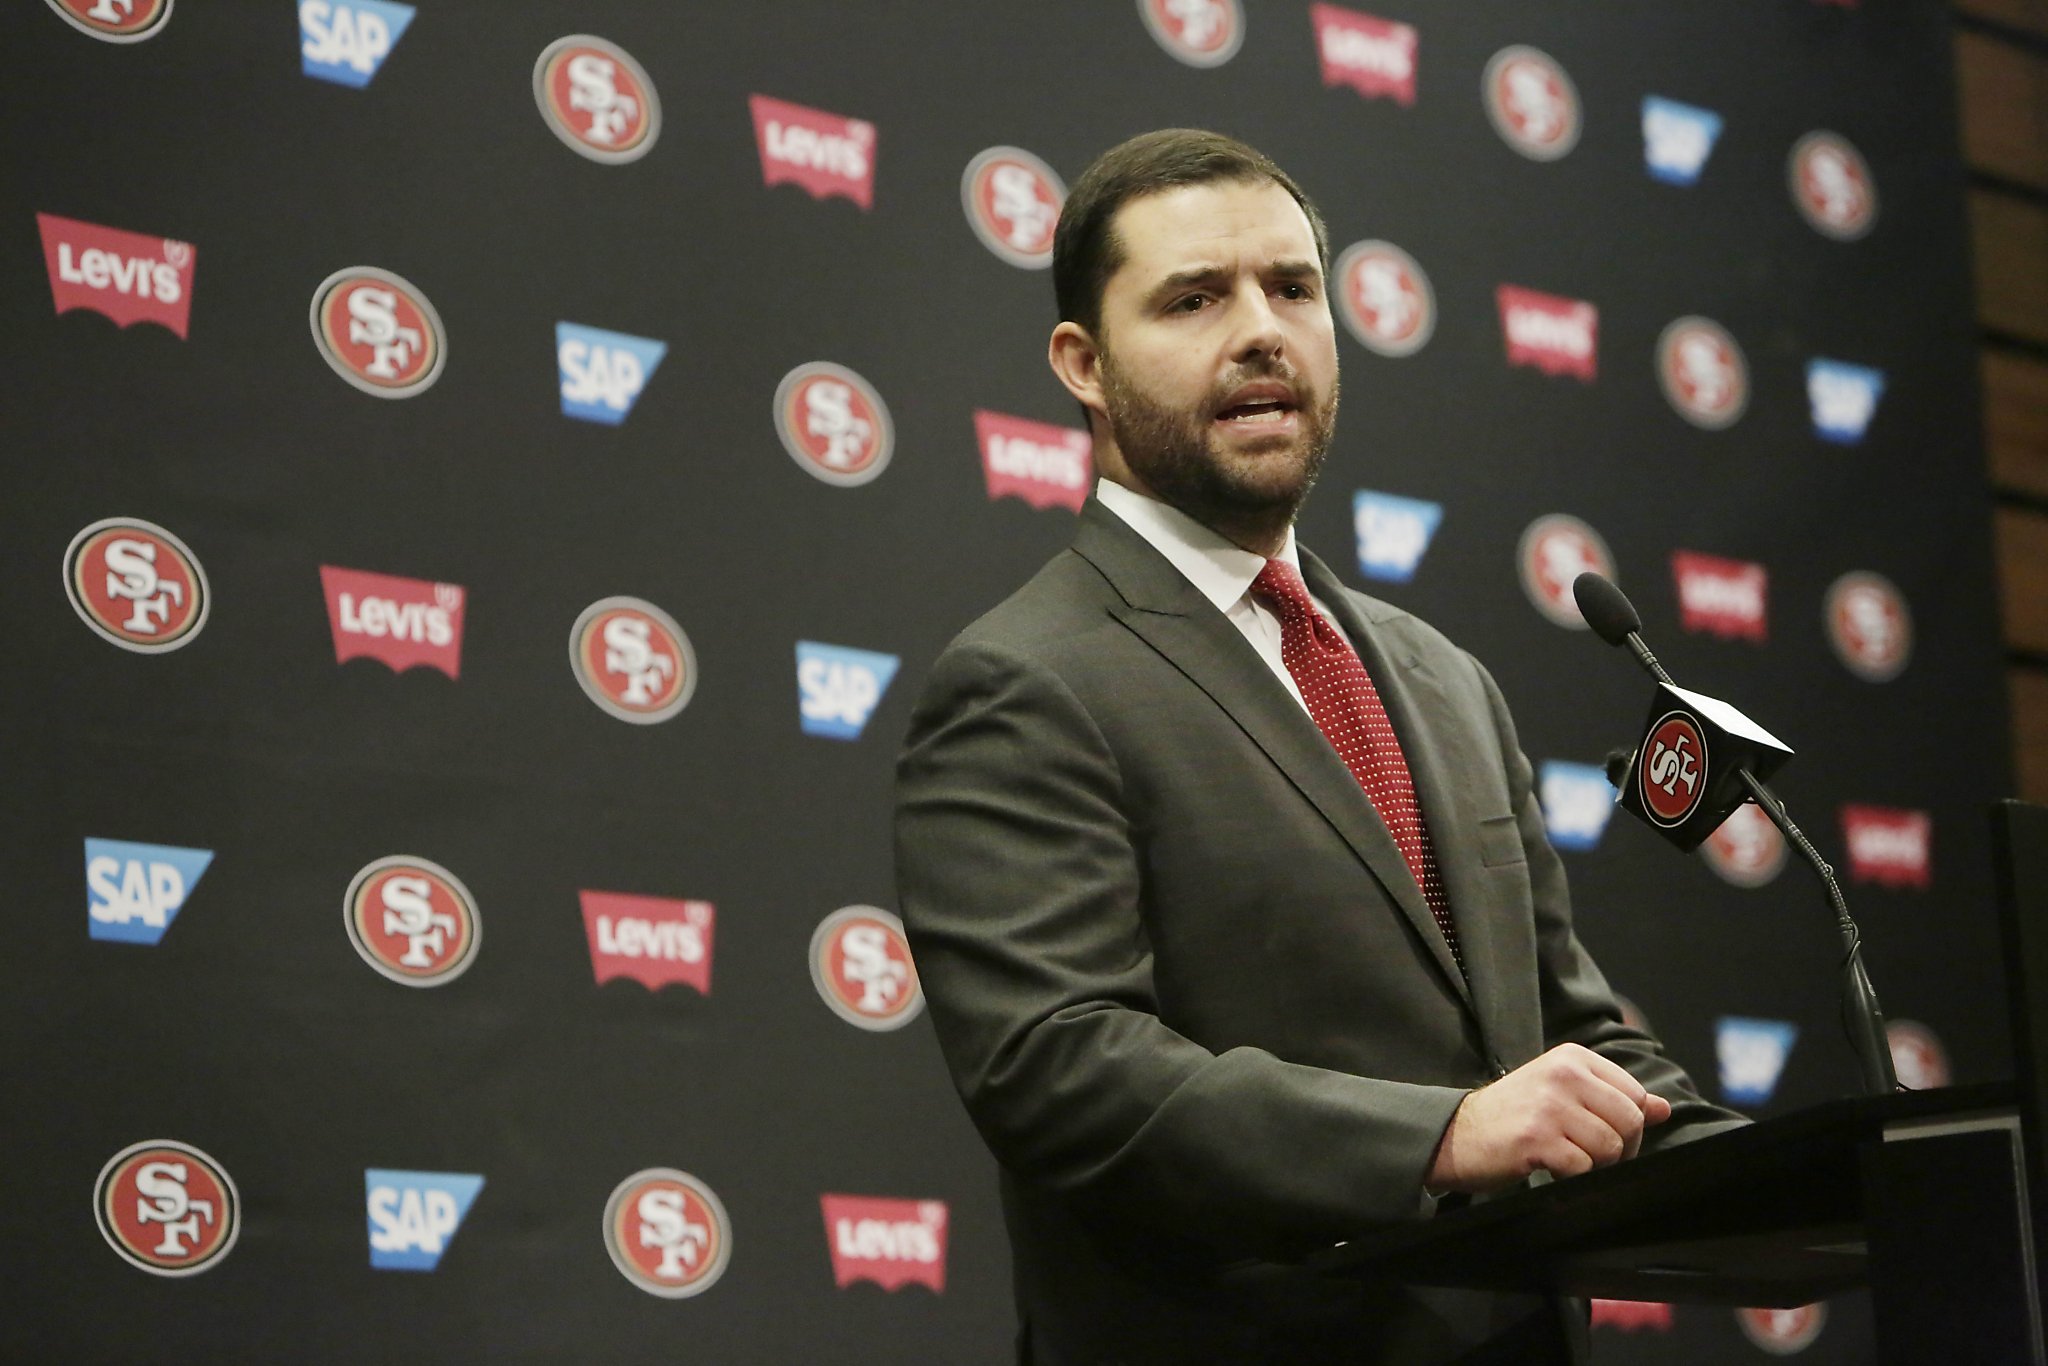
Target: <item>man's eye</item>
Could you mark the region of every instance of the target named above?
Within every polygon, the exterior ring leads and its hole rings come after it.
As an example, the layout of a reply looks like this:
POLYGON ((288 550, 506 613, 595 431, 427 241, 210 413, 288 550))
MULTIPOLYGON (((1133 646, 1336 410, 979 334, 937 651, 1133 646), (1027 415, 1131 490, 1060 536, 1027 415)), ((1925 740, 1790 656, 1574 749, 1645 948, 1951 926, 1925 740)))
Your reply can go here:
POLYGON ((1171 305, 1171 311, 1190 313, 1200 310, 1207 302, 1207 296, 1197 294, 1183 297, 1171 305))
POLYGON ((1286 298, 1293 300, 1307 300, 1314 298, 1312 289, 1305 284, 1298 282, 1290 282, 1282 285, 1279 292, 1286 298))

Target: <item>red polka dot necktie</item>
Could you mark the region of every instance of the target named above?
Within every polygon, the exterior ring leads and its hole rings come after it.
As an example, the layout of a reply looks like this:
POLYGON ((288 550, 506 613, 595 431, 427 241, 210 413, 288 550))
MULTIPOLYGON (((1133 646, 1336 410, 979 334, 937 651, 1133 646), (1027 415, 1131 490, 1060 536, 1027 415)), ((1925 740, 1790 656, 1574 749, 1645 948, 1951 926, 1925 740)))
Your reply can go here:
POLYGON ((1356 779, 1401 852, 1459 968, 1464 973, 1462 954, 1429 833, 1422 817, 1412 777, 1379 694, 1357 653, 1315 606, 1298 572, 1284 560, 1268 560, 1250 590, 1274 612, 1282 626, 1282 658, 1315 722, 1356 779))

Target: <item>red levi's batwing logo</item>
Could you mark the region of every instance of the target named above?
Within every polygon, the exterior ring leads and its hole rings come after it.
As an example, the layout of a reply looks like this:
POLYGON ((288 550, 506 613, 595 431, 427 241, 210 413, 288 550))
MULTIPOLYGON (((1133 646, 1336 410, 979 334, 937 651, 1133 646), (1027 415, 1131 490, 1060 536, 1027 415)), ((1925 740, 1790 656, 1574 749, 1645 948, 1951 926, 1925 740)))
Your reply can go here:
POLYGON ((181 339, 187 339, 196 249, 188 243, 37 213, 56 313, 82 307, 103 314, 122 328, 141 320, 159 323, 181 339))
POLYGON ((1387 97, 1406 107, 1414 104, 1416 89, 1417 30, 1412 26, 1325 4, 1311 5, 1311 13, 1316 32, 1322 79, 1325 87, 1351 86, 1364 97, 1387 97))
POLYGON ((709 995, 715 912, 710 902, 584 890, 579 892, 595 978, 599 986, 619 976, 638 982, 652 992, 672 982, 690 986, 702 995, 709 995))
POLYGON ((460 586, 322 565, 320 570, 338 664, 363 655, 379 660, 398 673, 422 665, 439 670, 452 679, 459 678, 466 594, 460 586))
POLYGON ((1674 1318, 1672 1306, 1668 1303, 1626 1301, 1594 1298, 1590 1302, 1590 1323, 1593 1328, 1609 1327, 1625 1332, 1643 1331, 1672 1332, 1674 1318))
POLYGON ((944 1292, 948 1231, 948 1209, 944 1202, 825 1194, 820 1199, 837 1287, 845 1288, 857 1280, 870 1280, 887 1292, 916 1281, 936 1293, 944 1292))
POLYGON ((794 182, 818 199, 840 194, 865 210, 872 208, 877 134, 873 124, 754 94, 750 99, 765 187, 794 182))
POLYGON ((1931 885, 1931 817, 1927 812, 1851 804, 1842 806, 1841 815, 1852 880, 1888 887, 1924 889, 1931 885))
POLYGON ((1680 550, 1673 552, 1672 561, 1680 605, 1682 629, 1734 639, 1748 639, 1762 644, 1767 638, 1766 590, 1768 577, 1764 566, 1680 550))
POLYGON ((1530 365, 1550 375, 1571 375, 1591 383, 1596 378, 1598 309, 1591 303, 1554 296, 1503 283, 1496 291, 1509 365, 1530 365))
POLYGON ((1061 505, 1079 513, 1090 490, 1091 442, 1087 432, 1027 420, 985 410, 975 410, 974 419, 990 500, 1014 495, 1036 509, 1061 505))

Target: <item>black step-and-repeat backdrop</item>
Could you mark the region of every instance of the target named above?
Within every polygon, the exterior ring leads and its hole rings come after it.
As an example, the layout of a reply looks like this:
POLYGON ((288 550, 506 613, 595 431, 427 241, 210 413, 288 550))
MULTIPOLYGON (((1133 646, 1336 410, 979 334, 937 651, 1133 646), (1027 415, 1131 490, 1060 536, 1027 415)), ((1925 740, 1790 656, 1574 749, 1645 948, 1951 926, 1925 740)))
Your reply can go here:
MULTIPOLYGON (((1686 5, 1263 0, 1050 0, 1025 4, 12 0, 0 14, 0 319, 9 376, 0 440, 0 841, 9 947, 0 957, 8 1360, 991 1362, 1008 1351, 1007 1263, 989 1163, 945 1083, 891 901, 891 761, 923 671, 947 638, 1064 544, 1092 475, 1075 411, 1044 368, 1050 238, 1067 180, 1123 136, 1174 123, 1234 131, 1294 170, 1331 222, 1347 394, 1335 452, 1301 530, 1358 585, 1419 611, 1488 661, 1515 705, 1590 946, 1709 1092, 1760 1116, 1853 1090, 1853 1060, 1834 1023, 1834 926, 1767 822, 1738 816, 1692 859, 1612 811, 1598 763, 1640 724, 1649 685, 1577 621, 1567 585, 1586 566, 1615 574, 1680 681, 1740 704, 1799 751, 1779 786, 1847 881, 1911 1085, 2006 1071, 1981 809, 2007 782, 1944 7, 1762 0, 1686 5)), ((1602 1361, 1860 1360, 1868 1311, 1853 1299, 1792 1313, 1596 1304, 1602 1361)))

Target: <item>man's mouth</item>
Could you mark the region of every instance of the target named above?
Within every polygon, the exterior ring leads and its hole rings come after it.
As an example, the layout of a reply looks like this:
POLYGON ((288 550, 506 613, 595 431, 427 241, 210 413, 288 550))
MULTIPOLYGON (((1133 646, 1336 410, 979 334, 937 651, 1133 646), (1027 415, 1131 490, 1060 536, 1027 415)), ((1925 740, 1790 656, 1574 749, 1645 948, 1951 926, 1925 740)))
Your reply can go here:
POLYGON ((1291 388, 1281 382, 1263 382, 1245 386, 1227 396, 1226 402, 1217 412, 1216 421, 1234 429, 1246 431, 1291 427, 1299 405, 1291 388))
POLYGON ((1239 404, 1226 408, 1219 413, 1218 420, 1240 425, 1273 425, 1283 421, 1292 415, 1294 409, 1292 405, 1276 400, 1264 400, 1255 402, 1239 404))

